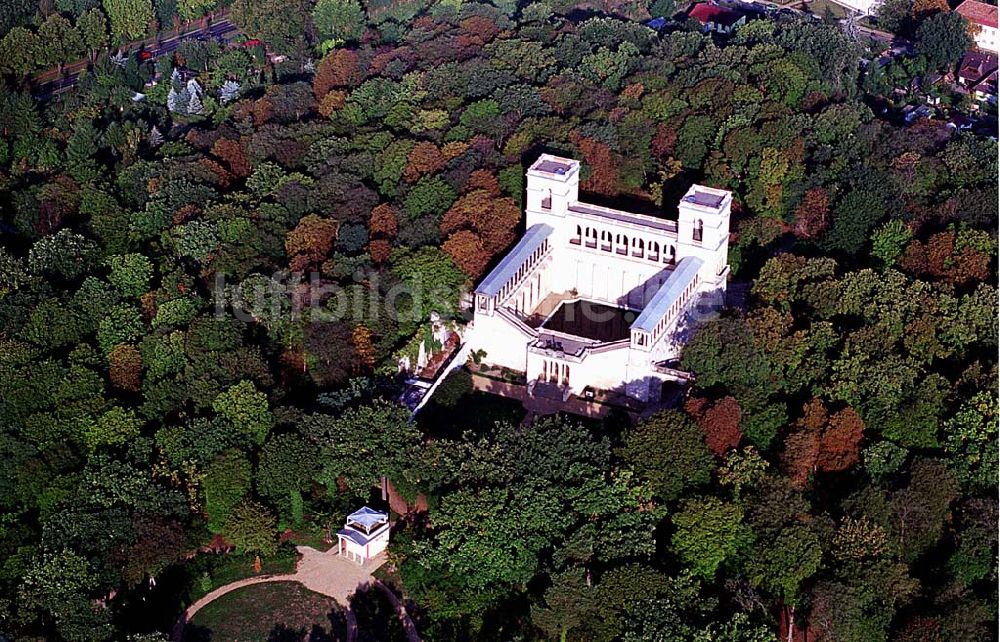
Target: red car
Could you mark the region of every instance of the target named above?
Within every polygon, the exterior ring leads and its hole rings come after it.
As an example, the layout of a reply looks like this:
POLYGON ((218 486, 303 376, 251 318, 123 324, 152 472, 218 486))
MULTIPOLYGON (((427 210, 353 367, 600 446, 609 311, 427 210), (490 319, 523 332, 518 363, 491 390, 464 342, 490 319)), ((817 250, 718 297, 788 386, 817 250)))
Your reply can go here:
POLYGON ((251 39, 242 43, 242 46, 246 48, 250 48, 262 45, 262 41, 259 39, 251 39))
POLYGON ((137 59, 141 62, 145 62, 151 60, 153 57, 153 53, 144 50, 137 53, 137 59))

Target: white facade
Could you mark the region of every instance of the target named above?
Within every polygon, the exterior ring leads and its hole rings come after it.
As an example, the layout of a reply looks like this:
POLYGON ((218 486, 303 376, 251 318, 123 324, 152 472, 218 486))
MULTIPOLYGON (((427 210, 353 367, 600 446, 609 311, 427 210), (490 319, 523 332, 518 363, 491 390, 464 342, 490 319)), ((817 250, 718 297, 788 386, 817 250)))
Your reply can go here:
POLYGON ((876 14, 878 8, 882 3, 883 0, 833 0, 835 3, 845 7, 866 16, 872 16, 876 14))
POLYGON ((998 41, 998 11, 997 6, 976 0, 965 0, 956 8, 956 12, 963 16, 973 29, 976 46, 980 49, 1000 54, 1000 41, 998 41))
POLYGON ((337 532, 338 540, 338 546, 337 553, 360 564, 364 564, 368 560, 385 551, 388 545, 390 532, 390 526, 388 522, 388 514, 365 506, 348 516, 344 528, 337 532))
POLYGON ((526 234, 476 289, 474 319, 466 338, 473 349, 485 351, 483 362, 525 373, 530 386, 542 381, 570 394, 581 394, 586 387, 623 391, 644 402, 658 399, 662 382, 676 378, 662 363, 678 355, 694 302, 705 293, 724 294, 729 268, 727 263, 731 193, 703 186, 692 186, 680 203, 677 222, 587 204, 579 201, 580 162, 574 160, 543 154, 527 171, 526 234), (560 305, 575 301, 591 301, 622 310, 631 325, 623 336, 610 341, 545 328, 560 305))

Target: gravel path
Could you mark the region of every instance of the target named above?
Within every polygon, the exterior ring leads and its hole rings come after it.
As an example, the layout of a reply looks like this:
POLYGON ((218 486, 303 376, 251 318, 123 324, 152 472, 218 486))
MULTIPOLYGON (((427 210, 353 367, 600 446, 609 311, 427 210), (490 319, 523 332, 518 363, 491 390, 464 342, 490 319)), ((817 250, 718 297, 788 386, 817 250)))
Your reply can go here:
POLYGON ((190 605, 176 624, 173 631, 173 642, 182 642, 184 627, 200 609, 223 595, 247 586, 264 583, 296 581, 312 591, 333 598, 346 607, 348 642, 354 642, 357 635, 356 619, 350 609, 350 597, 361 587, 372 584, 379 586, 394 606, 406 633, 408 642, 421 642, 415 626, 397 597, 385 586, 373 577, 372 573, 385 562, 385 557, 380 555, 363 565, 359 565, 336 554, 335 548, 325 553, 306 546, 297 546, 297 550, 301 556, 294 573, 246 578, 217 588, 190 605))

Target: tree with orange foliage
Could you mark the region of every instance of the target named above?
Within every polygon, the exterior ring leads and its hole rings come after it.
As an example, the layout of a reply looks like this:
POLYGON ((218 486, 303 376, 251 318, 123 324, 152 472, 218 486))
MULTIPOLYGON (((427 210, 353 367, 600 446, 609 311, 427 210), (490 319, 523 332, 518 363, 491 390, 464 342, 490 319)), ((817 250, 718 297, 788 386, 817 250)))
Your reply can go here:
POLYGON ((799 487, 804 487, 808 482, 810 475, 817 470, 832 472, 847 470, 859 460, 858 448, 863 435, 864 424, 861 418, 853 408, 848 407, 835 413, 831 416, 822 400, 814 399, 805 404, 802 417, 797 423, 797 428, 786 437, 784 451, 781 458, 786 471, 793 482, 799 487))
POLYGON ((820 237, 828 228, 830 224, 830 211, 829 198, 825 188, 817 187, 808 190, 794 212, 794 221, 792 230, 795 236, 802 239, 813 240, 820 237))
POLYGON ((740 428, 741 409, 737 400, 731 396, 727 396, 710 405, 707 399, 692 398, 685 405, 685 409, 694 419, 704 433, 706 445, 716 457, 724 458, 728 452, 739 445, 742 435, 740 428))
POLYGON ((138 392, 142 385, 141 379, 143 362, 139 350, 130 344, 119 344, 113 348, 108 355, 109 367, 109 378, 112 384, 118 389, 129 392, 138 392))
POLYGON ((946 0, 914 0, 911 9, 912 16, 918 21, 936 13, 949 11, 950 8, 946 0))
POLYGON ((426 175, 434 174, 444 167, 447 161, 437 146, 431 142, 423 141, 414 145, 409 154, 403 176, 406 181, 411 183, 426 175))
POLYGON ((376 351, 374 343, 372 339, 373 334, 370 329, 359 323, 354 329, 352 336, 352 344, 354 348, 355 360, 356 368, 361 372, 365 372, 369 371, 374 367, 376 359, 376 351))
POLYGON ((358 84, 362 77, 357 54, 353 49, 338 48, 331 51, 318 65, 313 81, 313 90, 316 98, 319 102, 334 88, 352 87, 358 84))
POLYGON ((212 147, 212 153, 226 164, 232 174, 243 179, 251 174, 252 168, 241 142, 225 138, 218 138, 212 147))
POLYGON ((331 90, 319 101, 318 108, 319 113, 325 117, 329 118, 335 112, 343 108, 346 103, 347 97, 347 93, 339 90, 331 90))
POLYGON ((511 198, 496 198, 485 190, 476 190, 460 197, 445 214, 440 225, 442 235, 448 235, 462 229, 474 231, 479 238, 483 247, 488 254, 487 260, 510 245, 516 237, 516 229, 521 217, 520 210, 511 198))
POLYGON ((472 172, 463 188, 462 192, 470 192, 478 190, 483 190, 489 193, 491 196, 498 197, 501 192, 498 180, 492 172, 486 169, 477 169, 472 172))
POLYGON ((583 182, 582 187, 586 190, 608 196, 618 195, 618 172, 609 146, 593 139, 581 137, 574 132, 571 136, 579 147, 585 162, 590 170, 590 176, 583 182))
POLYGON ((485 250, 479 237, 473 231, 462 229, 453 234, 442 244, 441 248, 463 272, 473 279, 478 279, 484 272, 489 260, 489 255, 485 250))
POLYGON ((389 240, 380 238, 369 241, 369 254, 373 263, 377 265, 385 264, 391 256, 392 244, 389 240))
POLYGON ((395 238, 398 232, 398 217, 392 207, 389 203, 383 203, 373 208, 369 221, 369 234, 371 238, 377 238, 382 237, 391 239, 395 238))
POLYGON ((296 227, 287 234, 285 241, 285 247, 288 254, 292 259, 293 270, 299 270, 320 263, 328 254, 337 235, 338 226, 335 221, 312 214, 303 218, 296 227))
POLYGON ((964 230, 956 234, 955 230, 948 230, 932 235, 926 243, 914 239, 908 246, 899 264, 907 272, 916 276, 930 276, 957 285, 989 279, 991 257, 995 250, 995 246, 985 233, 972 230, 964 230))

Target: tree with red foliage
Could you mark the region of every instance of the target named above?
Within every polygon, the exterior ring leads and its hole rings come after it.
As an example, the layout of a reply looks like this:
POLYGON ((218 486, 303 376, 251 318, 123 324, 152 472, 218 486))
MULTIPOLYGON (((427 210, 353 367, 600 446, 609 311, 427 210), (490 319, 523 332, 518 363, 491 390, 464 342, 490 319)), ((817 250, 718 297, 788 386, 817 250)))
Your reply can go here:
POLYGON ((473 43, 481 47, 491 41, 499 34, 500 30, 495 21, 485 16, 473 16, 463 20, 459 23, 459 27, 462 32, 459 37, 465 37, 466 43, 471 44, 473 43))
POLYGON ((739 445, 742 435, 740 428, 741 409, 737 400, 731 396, 727 396, 710 405, 707 399, 693 398, 686 403, 685 409, 694 419, 704 433, 706 445, 716 457, 724 458, 728 452, 739 445))
POLYGON ((244 147, 240 141, 223 138, 219 138, 212 147, 212 153, 226 164, 233 175, 242 178, 248 177, 252 171, 251 165, 246 155, 244 147))
POLYGON ((802 239, 811 240, 819 238, 828 228, 830 224, 830 211, 829 198, 825 188, 817 187, 807 190, 802 200, 794 212, 794 221, 792 229, 795 236, 802 239))
POLYGON ((318 65, 313 81, 313 90, 317 101, 321 101, 331 90, 337 88, 352 87, 358 84, 362 77, 357 54, 353 49, 338 48, 331 51, 318 65))
POLYGON ((443 168, 447 161, 437 146, 431 142, 423 141, 418 143, 410 150, 403 176, 406 181, 411 183, 426 175, 435 174, 443 168))

